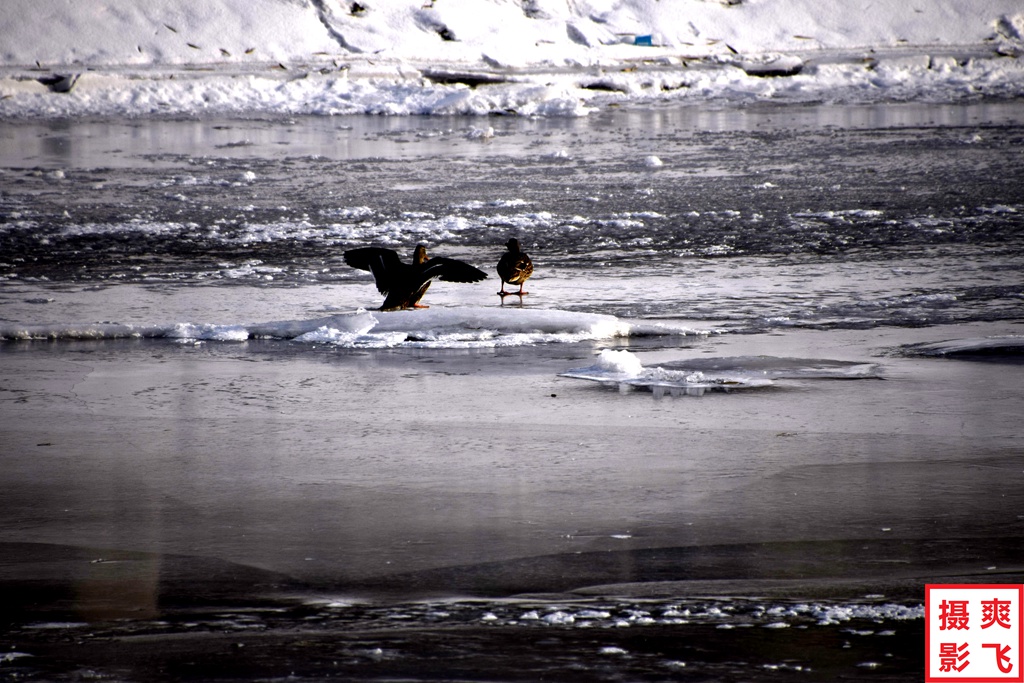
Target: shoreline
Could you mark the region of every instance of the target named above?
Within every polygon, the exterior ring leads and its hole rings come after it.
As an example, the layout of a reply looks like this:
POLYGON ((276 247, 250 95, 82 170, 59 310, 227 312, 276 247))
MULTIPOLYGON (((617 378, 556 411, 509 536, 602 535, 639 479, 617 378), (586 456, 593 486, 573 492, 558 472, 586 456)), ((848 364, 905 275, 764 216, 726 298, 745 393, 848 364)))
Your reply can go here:
POLYGON ((325 54, 307 59, 165 64, 0 64, 0 115, 10 122, 134 119, 151 121, 311 117, 383 116, 387 118, 464 118, 469 124, 495 117, 550 120, 585 118, 619 107, 746 107, 753 103, 796 107, 822 104, 891 106, 914 101, 953 106, 983 102, 1012 102, 1020 97, 1020 48, 1012 44, 898 45, 697 54, 660 49, 647 53, 599 59, 569 66, 519 65, 488 59, 438 61, 325 54), (963 81, 981 84, 964 91, 963 81))

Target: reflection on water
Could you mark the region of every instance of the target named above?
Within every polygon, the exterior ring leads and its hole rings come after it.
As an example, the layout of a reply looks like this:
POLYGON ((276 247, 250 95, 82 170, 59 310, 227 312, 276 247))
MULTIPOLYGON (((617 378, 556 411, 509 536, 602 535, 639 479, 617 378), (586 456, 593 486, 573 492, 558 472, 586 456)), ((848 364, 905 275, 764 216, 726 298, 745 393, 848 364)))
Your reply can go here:
POLYGON ((796 131, 800 130, 918 128, 1018 125, 1024 121, 1024 109, 1017 103, 996 101, 953 105, 901 104, 844 106, 807 106, 755 104, 744 107, 673 106, 611 109, 583 118, 553 118, 491 117, 482 122, 496 130, 494 138, 473 140, 472 131, 483 123, 467 117, 397 117, 389 116, 309 117, 212 121, 200 120, 86 121, 61 119, 32 122, 5 122, 0 125, 0 166, 129 167, 143 162, 160 163, 149 155, 262 159, 272 156, 316 156, 331 160, 422 157, 442 153, 469 157, 522 156, 556 152, 579 136, 608 133, 619 137, 623 131, 641 131, 652 136, 713 132, 796 131))
POLYGON ((74 584, 75 594, 72 601, 76 608, 76 616, 83 621, 109 621, 128 618, 135 619, 155 619, 159 614, 159 592, 160 558, 152 557, 132 561, 108 560, 101 557, 90 561, 90 568, 86 575, 74 584))

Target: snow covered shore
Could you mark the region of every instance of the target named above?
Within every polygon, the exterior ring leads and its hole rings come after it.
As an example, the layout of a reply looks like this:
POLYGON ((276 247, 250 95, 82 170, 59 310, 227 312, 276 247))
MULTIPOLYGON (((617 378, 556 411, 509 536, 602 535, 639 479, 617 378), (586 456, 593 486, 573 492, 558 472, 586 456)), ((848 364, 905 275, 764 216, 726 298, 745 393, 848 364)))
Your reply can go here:
POLYGON ((582 115, 611 102, 686 101, 876 102, 918 100, 946 102, 1024 95, 1024 10, 1018 0, 966 0, 854 3, 837 0, 590 0, 568 3, 551 0, 359 0, 226 0, 133 2, 114 0, 71 6, 59 0, 7 0, 0 9, 0 118, 235 115, 452 114, 582 115))

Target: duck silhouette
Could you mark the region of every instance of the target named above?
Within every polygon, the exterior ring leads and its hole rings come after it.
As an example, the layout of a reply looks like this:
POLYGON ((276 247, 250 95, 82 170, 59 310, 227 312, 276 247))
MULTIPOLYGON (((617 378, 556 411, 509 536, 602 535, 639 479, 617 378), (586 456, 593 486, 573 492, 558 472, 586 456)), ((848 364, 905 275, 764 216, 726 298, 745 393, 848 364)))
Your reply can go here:
POLYGON ((520 296, 529 294, 522 289, 524 283, 533 273, 534 267, 531 259, 526 253, 521 251, 519 241, 515 238, 510 238, 506 244, 508 251, 502 255, 497 265, 497 271, 502 281, 501 290, 498 294, 502 297, 514 294, 520 296), (503 287, 506 282, 512 285, 519 285, 519 292, 506 292, 503 287))
POLYGON ((372 272, 378 291, 386 297, 379 310, 386 311, 429 307, 418 304, 434 278, 446 281, 472 283, 485 279, 488 274, 461 260, 442 257, 428 258, 425 245, 416 245, 412 264, 403 263, 395 250, 375 247, 358 248, 344 252, 344 260, 349 266, 372 272))

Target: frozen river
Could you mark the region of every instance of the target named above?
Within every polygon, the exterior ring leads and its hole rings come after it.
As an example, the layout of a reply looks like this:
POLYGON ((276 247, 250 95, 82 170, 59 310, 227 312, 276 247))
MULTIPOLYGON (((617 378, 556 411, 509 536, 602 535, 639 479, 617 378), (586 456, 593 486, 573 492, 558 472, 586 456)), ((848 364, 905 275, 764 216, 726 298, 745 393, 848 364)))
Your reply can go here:
POLYGON ((271 678, 374 680, 608 680, 836 678, 919 680, 923 661, 922 591, 927 581, 1022 583, 1024 514, 1021 415, 1024 219, 1024 105, 1003 101, 953 106, 790 107, 611 109, 584 119, 302 118, 291 120, 13 122, 0 125, 0 585, 5 605, 0 676, 65 681, 91 673, 119 680, 271 678), (356 246, 389 246, 407 258, 417 243, 490 272, 482 284, 434 283, 420 311, 382 313, 370 275, 345 266, 341 253, 356 246), (499 301, 494 266, 509 236, 518 237, 537 265, 525 298, 499 301))

